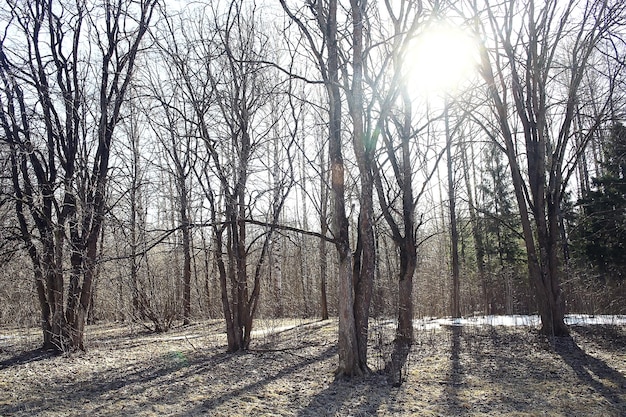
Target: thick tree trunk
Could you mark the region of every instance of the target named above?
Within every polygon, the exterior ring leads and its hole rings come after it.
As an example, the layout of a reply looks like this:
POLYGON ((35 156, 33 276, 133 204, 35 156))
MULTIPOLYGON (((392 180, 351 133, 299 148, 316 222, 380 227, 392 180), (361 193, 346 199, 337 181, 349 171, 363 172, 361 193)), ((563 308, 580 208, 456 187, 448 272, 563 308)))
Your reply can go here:
POLYGON ((367 359, 368 330, 369 326, 369 313, 375 269, 376 254, 374 233, 373 184, 372 160, 375 147, 374 137, 366 133, 363 118, 363 34, 364 24, 362 4, 359 0, 351 0, 352 28, 352 64, 353 68, 352 81, 352 88, 348 102, 352 121, 352 141, 360 177, 360 206, 358 238, 356 254, 353 260, 354 264, 353 268, 355 292, 354 319, 357 334, 358 366, 362 372, 368 372, 367 359))
POLYGON ((542 333, 551 336, 567 336, 569 332, 564 320, 565 314, 565 304, 560 286, 559 237, 560 237, 558 211, 552 202, 548 202, 548 222, 536 222, 538 230, 537 234, 538 246, 546 249, 541 251, 541 265, 539 269, 540 275, 535 279, 538 296, 538 305, 542 323, 542 333))
POLYGON ((339 256, 338 276, 339 284, 338 292, 339 302, 338 310, 339 315, 338 346, 339 362, 336 375, 341 377, 345 376, 348 377, 360 375, 363 373, 359 363, 359 356, 356 325, 354 318, 354 288, 352 284, 353 275, 352 266, 352 254, 348 251, 340 251, 339 256))
POLYGON ((523 181, 512 141, 507 141, 507 150, 516 198, 520 211, 520 215, 526 250, 530 282, 535 294, 537 305, 542 322, 542 333, 553 336, 560 336, 570 334, 564 321, 565 310, 559 282, 558 257, 558 245, 547 229, 545 213, 540 209, 542 203, 536 200, 534 204, 534 216, 535 229, 532 225, 524 192, 523 181))
POLYGON ((405 363, 414 339, 413 318, 413 302, 412 298, 413 278, 415 271, 417 259, 415 247, 413 243, 410 239, 406 239, 404 243, 400 248, 400 278, 398 284, 398 321, 391 360, 387 365, 386 371, 388 375, 389 382, 395 386, 399 386, 403 383, 402 373, 402 369, 405 363))
POLYGON ((341 108, 342 104, 339 86, 339 54, 337 36, 337 0, 330 0, 328 6, 328 15, 325 27, 326 33, 328 53, 328 81, 325 85, 328 93, 329 101, 329 154, 331 169, 331 186, 333 201, 333 226, 338 259, 338 296, 339 300, 338 311, 339 318, 338 339, 338 351, 339 359, 336 376, 349 376, 360 375, 362 371, 359 364, 359 355, 354 315, 354 292, 352 256, 348 231, 348 222, 345 205, 345 187, 341 124, 342 114, 341 108))
POLYGON ((398 284, 399 297, 398 310, 398 326, 396 332, 396 338, 410 344, 413 342, 413 302, 412 298, 413 278, 417 263, 417 259, 415 246, 411 239, 406 239, 400 250, 400 278, 398 284))

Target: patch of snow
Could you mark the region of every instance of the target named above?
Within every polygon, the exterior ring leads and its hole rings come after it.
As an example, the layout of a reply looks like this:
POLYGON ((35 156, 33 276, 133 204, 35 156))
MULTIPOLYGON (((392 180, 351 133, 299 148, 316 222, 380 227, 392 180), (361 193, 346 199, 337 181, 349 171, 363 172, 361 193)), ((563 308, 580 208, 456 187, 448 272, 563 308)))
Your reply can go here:
POLYGON ((566 316, 565 320, 568 325, 626 325, 626 315, 577 315, 574 314, 566 316))
MULTIPOLYGON (((539 315, 487 315, 453 319, 449 317, 445 318, 427 318, 419 319, 414 321, 414 327, 423 330, 437 329, 443 326, 522 326, 533 327, 541 325, 541 321, 539 315)), ((565 321, 567 325, 626 325, 626 315, 591 315, 574 314, 566 316, 565 321)))
POLYGON ((251 335, 254 336, 267 336, 272 334, 290 330, 298 326, 297 324, 293 324, 289 325, 279 326, 275 327, 263 328, 251 331, 251 335))

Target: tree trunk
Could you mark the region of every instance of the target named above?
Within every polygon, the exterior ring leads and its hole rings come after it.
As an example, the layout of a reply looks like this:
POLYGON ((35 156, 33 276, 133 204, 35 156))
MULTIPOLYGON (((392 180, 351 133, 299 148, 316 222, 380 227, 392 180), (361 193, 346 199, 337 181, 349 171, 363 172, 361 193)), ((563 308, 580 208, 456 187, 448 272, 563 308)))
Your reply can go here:
POLYGON ((386 367, 389 382, 394 386, 399 386, 403 383, 402 370, 407 358, 414 339, 413 331, 413 302, 412 298, 413 280, 417 261, 415 245, 412 239, 406 239, 400 247, 400 278, 398 284, 399 295, 398 302, 398 321, 391 360, 386 367))
POLYGON ((451 261, 452 267, 452 284, 451 307, 451 313, 453 318, 461 318, 460 303, 460 280, 458 244, 459 236, 457 228, 456 207, 455 185, 454 180, 454 173, 451 148, 452 146, 452 140, 449 125, 449 105, 448 100, 446 97, 445 108, 445 124, 446 146, 447 163, 448 185, 449 216, 450 220, 451 261))
MULTIPOLYGON (((320 292, 321 320, 328 320, 329 316, 328 309, 327 284, 327 244, 326 240, 322 238, 319 242, 320 282, 320 292)), ((321 170, 320 181, 320 234, 325 237, 327 235, 329 227, 327 218, 328 202, 328 196, 327 177, 326 173, 328 172, 325 166, 326 160, 323 148, 320 152, 320 166, 321 170)))
POLYGON ((342 114, 341 94, 339 87, 339 54, 337 40, 337 0, 330 0, 326 25, 328 45, 328 80, 326 87, 329 98, 329 155, 331 167, 331 182, 334 210, 333 226, 338 257, 338 297, 339 301, 338 310, 339 317, 338 340, 338 350, 339 360, 336 375, 348 377, 363 374, 359 362, 359 355, 356 326, 354 315, 354 289, 351 253, 345 204, 345 187, 341 124, 342 114))
POLYGON ((187 199, 187 188, 185 183, 184 185, 185 178, 179 178, 180 210, 182 233, 183 257, 184 258, 183 265, 183 324, 186 325, 190 324, 191 312, 191 236, 190 223, 188 218, 187 199))
MULTIPOLYGON (((325 144, 320 147, 320 159, 319 163, 320 173, 319 179, 320 193, 320 208, 319 212, 320 228, 320 233, 323 237, 327 236, 329 230, 328 219, 328 207, 329 191, 327 183, 328 179, 328 163, 324 149, 325 144)), ((327 282, 327 252, 328 252, 326 239, 319 239, 320 285, 320 294, 321 320, 328 320, 329 316, 328 311, 327 282)))
POLYGON ((485 248, 483 240, 480 217, 476 215, 476 203, 477 197, 475 198, 472 185, 470 178, 470 171, 473 175, 474 184, 477 184, 475 166, 473 162, 471 168, 468 159, 467 150, 467 146, 471 147, 471 160, 474 161, 474 153, 472 143, 462 148, 462 157, 464 176, 468 198, 469 214, 474 245, 478 274, 478 279, 481 285, 481 289, 483 302, 483 314, 489 314, 488 308, 489 304, 488 300, 485 264, 485 248))
POLYGON ((519 116, 523 123, 526 142, 528 184, 525 183, 521 168, 517 158, 517 147, 508 121, 509 115, 506 106, 498 92, 487 49, 482 48, 481 53, 483 77, 490 87, 490 96, 493 102, 503 138, 521 222, 527 256, 529 279, 534 291, 539 312, 542 322, 542 332, 547 335, 561 336, 569 333, 564 321, 564 301, 561 295, 558 273, 558 265, 557 242, 553 239, 559 234, 552 234, 548 227, 551 215, 551 207, 546 208, 546 202, 551 203, 545 194, 546 166, 546 143, 533 138, 542 138, 541 134, 537 136, 523 110, 523 104, 517 96, 516 107, 519 116), (532 204, 535 227, 533 227, 528 208, 526 192, 528 188, 532 204))
POLYGON ((359 202, 360 206, 358 238, 354 267, 355 298, 354 317, 357 334, 358 364, 362 372, 368 372, 367 359, 368 329, 369 325, 369 313, 375 269, 376 253, 374 233, 373 184, 372 160, 375 149, 375 136, 366 133, 364 128, 363 115, 364 108, 363 103, 363 31, 365 22, 363 15, 363 4, 357 0, 351 0, 352 28, 352 63, 353 67, 352 86, 348 102, 352 121, 353 146, 357 161, 360 177, 361 189, 359 202))

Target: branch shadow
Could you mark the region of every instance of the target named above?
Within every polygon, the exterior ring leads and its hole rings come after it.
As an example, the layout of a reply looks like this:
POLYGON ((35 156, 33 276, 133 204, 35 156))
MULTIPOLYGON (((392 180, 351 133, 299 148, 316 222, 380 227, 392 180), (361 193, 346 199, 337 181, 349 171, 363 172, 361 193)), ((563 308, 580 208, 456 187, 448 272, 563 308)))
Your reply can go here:
MULTIPOLYGON (((160 413, 165 408, 185 404, 185 408, 175 414, 183 416, 213 415, 216 408, 232 399, 251 395, 263 398, 263 388, 275 381, 287 380, 289 376, 315 363, 330 359, 336 352, 336 345, 314 345, 301 340, 298 347, 257 352, 251 351, 232 354, 223 352, 221 346, 215 346, 210 353, 195 350, 188 355, 174 349, 160 352, 151 358, 135 362, 130 356, 123 364, 114 364, 108 369, 77 379, 72 375, 63 372, 48 379, 45 388, 33 385, 32 392, 17 402, 0 404, 0 415, 41 415, 45 413, 69 413, 86 403, 95 415, 106 416, 117 416, 122 408, 125 415, 134 415, 152 409, 160 413), (231 387, 226 391, 202 390, 201 395, 190 381, 215 381, 218 387, 231 387), (310 353, 304 355, 302 348, 310 353)), ((54 357, 48 351, 36 350, 14 356, 1 362, 5 366, 23 366, 35 360, 42 361, 54 357)), ((127 337, 111 337, 107 349, 128 349, 127 337)), ((317 326, 306 327, 306 332, 314 332, 317 326)), ((269 349, 275 345, 266 345, 269 349)), ((90 367, 86 361, 84 366, 90 367)))
POLYGON ((610 325, 594 325, 592 326, 584 325, 582 326, 571 326, 571 329, 574 334, 585 339, 585 344, 591 344, 596 346, 600 349, 610 352, 620 353, 626 351, 626 326, 610 325))
POLYGON ((590 355, 581 348, 571 336, 554 339, 554 349, 568 366, 572 368, 579 380, 601 395, 618 410, 618 415, 626 416, 626 378, 622 373, 608 365, 602 360, 590 355))
POLYGON ((479 414, 490 415, 496 410, 501 413, 525 413, 532 414, 540 411, 542 407, 537 405, 542 393, 535 391, 535 382, 546 380, 545 363, 533 352, 539 347, 529 344, 536 337, 531 333, 519 333, 492 326, 483 328, 451 326, 446 329, 448 335, 449 357, 449 367, 446 373, 447 378, 441 382, 443 389, 441 400, 443 415, 458 416, 479 414))

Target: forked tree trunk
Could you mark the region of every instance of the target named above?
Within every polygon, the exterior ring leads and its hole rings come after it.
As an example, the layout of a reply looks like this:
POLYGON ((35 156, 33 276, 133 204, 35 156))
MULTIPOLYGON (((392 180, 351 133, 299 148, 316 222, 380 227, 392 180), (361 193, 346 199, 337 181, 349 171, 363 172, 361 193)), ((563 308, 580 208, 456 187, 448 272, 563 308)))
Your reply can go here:
MULTIPOLYGON (((532 143, 527 137, 528 185, 524 181, 518 158, 514 136, 509 124, 507 107, 496 87, 496 83, 487 49, 483 47, 481 51, 482 67, 482 75, 490 88, 489 92, 495 109, 504 143, 521 222, 527 256, 529 279, 534 291, 539 312, 542 322, 542 333, 549 335, 565 335, 569 333, 564 321, 564 305, 560 289, 556 248, 551 244, 546 222, 545 189, 545 143, 532 143), (534 229, 530 216, 526 192, 528 188, 533 204, 534 229)), ((520 118, 525 121, 521 108, 522 103, 518 101, 517 108, 520 118)), ((526 135, 531 135, 530 131, 526 129, 526 135)))
POLYGON ((353 263, 348 231, 348 222, 345 205, 345 185, 341 127, 342 111, 341 95, 339 87, 339 54, 337 36, 337 0, 330 0, 328 6, 328 15, 326 25, 328 45, 328 80, 326 87, 329 98, 329 155, 331 167, 331 179, 334 209, 333 226, 338 257, 338 297, 339 301, 338 310, 339 317, 338 340, 338 347, 339 361, 336 376, 350 376, 359 375, 363 372, 360 365, 356 325, 354 317, 354 300, 353 263))
POLYGON ((416 249, 412 239, 404 239, 403 243, 400 247, 400 275, 398 285, 398 320, 394 345, 390 362, 386 366, 389 382, 395 386, 399 386, 403 383, 402 370, 414 340, 413 317, 413 301, 412 297, 413 289, 413 278, 417 262, 416 249))
POLYGON ((127 94, 140 44, 148 28, 156 0, 143 1, 135 10, 138 14, 132 17, 126 1, 107 4, 101 25, 92 26, 95 15, 103 10, 77 7, 71 21, 57 18, 57 9, 65 6, 57 2, 34 0, 28 3, 16 3, 10 8, 6 30, 12 33, 24 60, 32 64, 26 68, 10 61, 17 51, 5 51, 11 45, 0 43, 0 102, 0 126, 3 130, 2 141, 8 143, 11 152, 13 189, 16 199, 15 207, 23 240, 34 267, 34 277, 40 303, 44 346, 62 351, 84 349, 83 336, 86 317, 91 297, 97 257, 97 244, 105 211, 105 198, 111 149, 115 129, 119 122, 122 107, 128 99, 127 94), (100 62, 85 61, 80 46, 92 34, 102 40, 97 45, 100 62), (84 91, 83 75, 97 67, 99 76, 91 85, 95 90, 88 94, 84 91), (25 109, 37 113, 37 121, 26 116, 25 109), (69 285, 65 283, 69 263, 69 285), (36 104, 30 102, 30 97, 38 97, 36 104), (95 102, 87 100, 87 96, 97 98, 95 102), (92 137, 91 125, 97 130, 92 137), (69 240, 64 234, 70 229, 69 240))
MULTIPOLYGON (((574 168, 570 163, 573 140, 581 138, 573 134, 574 121, 585 105, 580 99, 589 74, 588 70, 595 62, 590 58, 597 53, 600 45, 617 35, 613 31, 622 25, 625 10, 622 2, 559 2, 551 0, 539 4, 513 1, 504 8, 495 5, 485 9, 499 54, 492 55, 496 62, 493 67, 486 45, 481 48, 481 73, 488 86, 506 149, 521 217, 531 283, 534 288, 544 334, 559 336, 569 334, 564 321, 565 306, 560 286, 560 215, 559 210, 569 178, 574 168), (521 135, 514 135, 510 126, 511 109, 513 109, 521 135), (507 74, 494 75, 493 68, 506 68, 507 74), (513 25, 503 22, 512 22, 513 12, 517 17, 513 25), (506 102, 509 96, 513 105, 506 102)), ((604 118, 609 112, 613 92, 611 88, 604 97, 605 101, 594 100, 592 117, 575 150, 582 151, 601 126, 604 118)), ((607 85, 614 85, 613 74, 605 79, 607 85)))
POLYGON ((369 325, 369 314, 375 270, 376 252, 374 232, 374 221, 373 194, 374 186, 372 161, 376 145, 376 136, 366 132, 363 119, 364 107, 363 91, 364 51, 363 45, 365 20, 363 14, 364 4, 358 0, 351 0, 352 34, 352 87, 348 101, 352 122, 352 140, 360 177, 360 208, 356 254, 353 260, 353 280, 355 287, 354 319, 357 334, 358 364, 361 372, 369 372, 367 360, 369 325))

